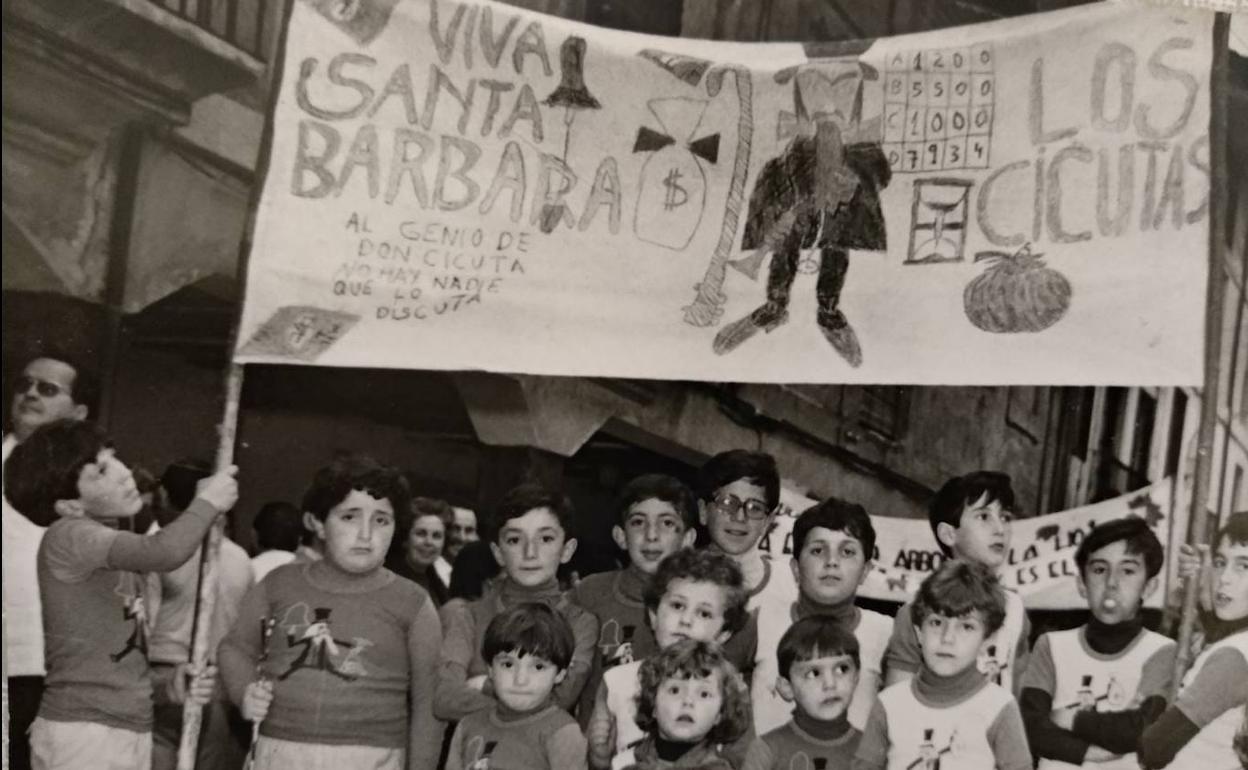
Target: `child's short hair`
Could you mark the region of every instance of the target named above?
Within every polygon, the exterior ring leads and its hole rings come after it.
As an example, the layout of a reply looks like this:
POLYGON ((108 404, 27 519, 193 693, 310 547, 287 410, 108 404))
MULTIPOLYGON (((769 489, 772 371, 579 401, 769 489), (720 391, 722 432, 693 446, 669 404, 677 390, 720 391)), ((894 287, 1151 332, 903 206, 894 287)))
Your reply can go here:
POLYGON ((1217 532, 1214 538, 1212 550, 1216 553, 1226 540, 1233 545, 1248 545, 1248 511, 1239 511, 1231 514, 1228 518, 1226 525, 1217 532))
POLYGON ((867 560, 873 558, 876 536, 870 517, 862 506, 834 498, 830 498, 800 513, 792 528, 793 556, 799 556, 809 533, 814 527, 821 527, 833 531, 841 531, 858 540, 862 546, 867 560))
POLYGON ((656 611, 671 582, 678 579, 712 583, 722 587, 725 591, 724 629, 733 635, 744 627, 748 617, 747 605, 748 599, 741 570, 733 560, 724 554, 706 549, 684 548, 662 560, 643 592, 644 605, 648 610, 656 611))
POLYGON ((186 510, 197 496, 199 482, 212 475, 212 466, 205 460, 198 458, 184 458, 168 465, 160 476, 160 487, 165 491, 168 503, 174 511, 181 512, 186 510))
POLYGON ((503 611, 494 617, 487 626, 482 645, 482 656, 488 665, 499 654, 531 655, 548 661, 561 670, 567 669, 571 661, 575 645, 573 632, 564 617, 547 605, 540 603, 522 603, 503 611))
POLYGON ((949 479, 938 491, 929 508, 929 523, 937 543, 947 557, 953 550, 940 540, 937 530, 940 523, 946 523, 958 529, 964 509, 986 495, 988 502, 997 501, 1003 509, 1013 512, 1015 505, 1015 496, 1009 475, 1001 472, 981 470, 949 479))
POLYGON ((638 727, 648 734, 654 734, 657 730, 655 711, 656 696, 663 682, 672 678, 684 679, 701 678, 718 673, 723 696, 719 720, 707 735, 706 740, 713 744, 731 743, 744 735, 750 723, 751 702, 749 691, 737 669, 725 656, 718 645, 696 640, 683 640, 644 660, 640 668, 638 692, 636 696, 637 711, 635 720, 638 727))
POLYGON ((616 522, 623 526, 632 506, 649 499, 656 499, 670 504, 680 516, 686 528, 694 527, 697 522, 697 504, 693 493, 687 485, 674 477, 664 474, 647 474, 637 477, 625 484, 617 497, 616 522))
POLYGON ((253 521, 257 545, 261 551, 272 550, 281 550, 293 552, 298 548, 303 530, 302 517, 297 507, 287 501, 269 501, 262 506, 253 521))
POLYGON ((745 480, 764 488, 765 502, 771 510, 779 504, 780 494, 780 482, 778 469, 774 457, 768 453, 742 450, 731 450, 715 455, 701 467, 698 477, 698 495, 704 501, 710 501, 718 490, 737 480, 745 480))
POLYGON ((498 505, 490 525, 488 541, 495 541, 508 521, 521 517, 533 510, 541 508, 549 509, 558 521, 567 536, 571 538, 574 513, 573 505, 567 496, 553 490, 538 482, 525 482, 508 491, 498 505))
POLYGON ((302 500, 303 510, 310 513, 319 520, 324 521, 331 509, 343 502, 353 490, 362 491, 377 499, 389 499, 397 520, 410 506, 410 491, 406 480, 397 469, 382 464, 369 456, 356 454, 346 454, 335 459, 328 465, 318 470, 302 500))
POLYGON ((950 618, 961 618, 977 610, 981 613, 985 627, 985 636, 989 636, 1001 628, 1004 622, 1006 610, 1006 597, 997 577, 986 565, 956 559, 946 561, 922 582, 916 595, 913 606, 913 620, 916 625, 921 625, 929 615, 939 615, 950 618))
POLYGON ((1091 555, 1096 551, 1118 541, 1124 542, 1127 553, 1143 557, 1147 576, 1151 579, 1161 571, 1164 561, 1164 547, 1143 518, 1129 516, 1104 522, 1095 526, 1078 546, 1074 558, 1080 574, 1086 577, 1084 573, 1091 555))
POLYGON ((62 419, 41 426, 26 439, 15 446, 4 466, 5 487, 4 492, 12 506, 40 526, 50 526, 58 517, 54 506, 58 500, 79 500, 78 480, 84 467, 95 461, 101 451, 112 447, 111 442, 95 424, 73 419, 62 419))
POLYGON ((856 668, 860 666, 860 648, 856 636, 840 622, 829 616, 814 615, 802 619, 791 625, 781 638, 777 646, 778 674, 788 680, 793 663, 814 660, 819 658, 844 655, 851 658, 856 668))

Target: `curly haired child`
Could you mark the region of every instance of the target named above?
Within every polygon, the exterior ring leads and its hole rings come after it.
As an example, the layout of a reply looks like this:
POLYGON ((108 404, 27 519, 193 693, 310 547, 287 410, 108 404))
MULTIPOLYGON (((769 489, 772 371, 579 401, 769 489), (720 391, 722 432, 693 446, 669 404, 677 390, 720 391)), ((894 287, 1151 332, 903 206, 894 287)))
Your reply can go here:
POLYGON ((659 654, 646 660, 641 666, 636 720, 647 735, 640 744, 619 757, 618 765, 629 770, 659 770, 695 768, 699 770, 733 770, 733 764, 722 755, 722 747, 739 739, 749 727, 750 693, 736 668, 725 658, 717 644, 685 639, 668 647, 659 654))

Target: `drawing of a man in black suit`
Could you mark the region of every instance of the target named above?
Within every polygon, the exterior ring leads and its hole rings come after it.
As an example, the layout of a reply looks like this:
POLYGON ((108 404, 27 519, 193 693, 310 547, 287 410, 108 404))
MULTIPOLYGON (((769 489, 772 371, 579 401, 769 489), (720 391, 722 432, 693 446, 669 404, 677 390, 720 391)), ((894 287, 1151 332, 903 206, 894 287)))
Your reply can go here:
POLYGON ((798 132, 781 155, 765 163, 751 194, 742 247, 761 256, 771 252, 765 302, 748 315, 726 326, 716 337, 713 350, 721 355, 736 348, 760 329, 770 332, 788 320, 788 306, 801 250, 817 246, 820 257, 816 291, 818 303, 817 322, 827 341, 851 366, 862 364, 861 348, 853 328, 838 307, 847 272, 849 250, 882 251, 886 246, 885 222, 878 194, 890 182, 891 170, 876 136, 866 140, 862 126, 863 81, 877 77, 874 70, 854 60, 829 63, 814 63, 776 74, 778 83, 794 79, 798 132))

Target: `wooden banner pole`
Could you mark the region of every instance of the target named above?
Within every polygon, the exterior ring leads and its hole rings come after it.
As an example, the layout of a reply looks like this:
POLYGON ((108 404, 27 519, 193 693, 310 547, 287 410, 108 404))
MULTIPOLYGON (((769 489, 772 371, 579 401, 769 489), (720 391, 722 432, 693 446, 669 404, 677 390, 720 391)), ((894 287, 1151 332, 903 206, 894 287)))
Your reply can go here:
MULTIPOLYGON (((1190 545, 1204 545, 1208 539, 1208 502, 1211 483, 1212 451, 1217 421, 1217 399, 1220 381, 1220 364, 1225 288, 1225 266, 1224 253, 1230 182, 1227 170, 1227 147, 1229 110, 1228 87, 1228 50, 1230 15, 1219 11, 1215 17, 1212 38, 1213 49, 1210 82, 1210 201, 1208 275, 1205 321, 1205 340, 1204 383, 1201 393, 1201 408, 1187 541, 1190 545)), ((1170 700, 1174 700, 1191 660, 1191 642, 1196 622, 1201 578, 1197 575, 1187 579, 1184 586, 1182 611, 1170 700)))
MULTIPOLYGON (((223 514, 211 527, 201 548, 201 564, 191 654, 191 663, 195 670, 203 670, 212 658, 213 618, 216 606, 220 548, 226 518, 223 514)), ((231 363, 226 374, 224 411, 220 427, 215 466, 217 472, 233 464, 233 459, 243 375, 243 365, 231 363)), ((183 707, 183 717, 177 763, 178 770, 194 770, 203 715, 202 706, 187 699, 183 707)))

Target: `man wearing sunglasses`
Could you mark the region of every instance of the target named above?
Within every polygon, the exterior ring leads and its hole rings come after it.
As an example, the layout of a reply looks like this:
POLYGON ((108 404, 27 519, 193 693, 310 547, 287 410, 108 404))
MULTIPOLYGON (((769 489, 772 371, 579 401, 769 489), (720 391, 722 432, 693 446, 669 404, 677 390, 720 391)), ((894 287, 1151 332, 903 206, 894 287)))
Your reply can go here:
MULTIPOLYGON (((27 730, 36 716, 43 687, 44 667, 44 645, 36 566, 36 557, 44 530, 13 508, 6 497, 3 501, 3 579, 4 639, 7 663, 10 725, 9 767, 19 770, 31 767, 27 730)), ((94 396, 94 386, 89 374, 76 365, 69 356, 48 351, 29 360, 13 383, 10 417, 12 429, 3 438, 3 462, 7 460, 14 447, 43 425, 59 419, 87 419, 94 396)))

